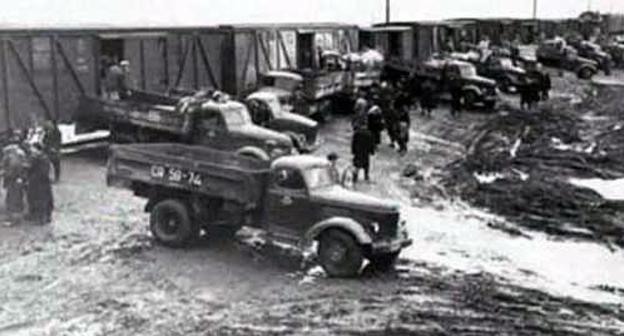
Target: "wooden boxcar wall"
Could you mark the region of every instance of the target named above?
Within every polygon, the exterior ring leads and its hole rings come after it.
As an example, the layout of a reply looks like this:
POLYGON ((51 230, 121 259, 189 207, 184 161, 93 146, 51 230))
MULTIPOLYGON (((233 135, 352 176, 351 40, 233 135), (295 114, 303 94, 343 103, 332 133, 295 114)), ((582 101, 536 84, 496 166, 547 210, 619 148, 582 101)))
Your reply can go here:
POLYGON ((0 35, 0 117, 0 131, 10 128, 20 128, 30 126, 35 119, 57 119, 67 121, 77 106, 78 98, 83 94, 95 94, 97 67, 93 50, 95 40, 92 36, 58 35, 42 33, 34 34, 14 33, 0 35))
POLYGON ((268 71, 284 69, 299 69, 297 53, 301 50, 297 45, 298 35, 303 32, 315 34, 315 48, 320 45, 325 49, 332 49, 344 53, 358 50, 358 30, 356 26, 311 28, 300 29, 295 27, 264 27, 232 28, 234 37, 234 63, 233 68, 235 72, 236 92, 230 92, 240 96, 248 93, 256 87, 259 75, 268 71))

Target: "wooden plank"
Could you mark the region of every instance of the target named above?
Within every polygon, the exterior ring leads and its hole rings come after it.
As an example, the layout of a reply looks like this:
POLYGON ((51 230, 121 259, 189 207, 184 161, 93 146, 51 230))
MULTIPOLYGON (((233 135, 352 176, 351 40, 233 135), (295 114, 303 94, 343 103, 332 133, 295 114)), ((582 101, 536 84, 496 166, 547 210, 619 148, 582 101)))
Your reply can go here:
POLYGON ((164 83, 166 87, 169 87, 170 83, 169 70, 169 59, 168 54, 169 44, 167 39, 165 38, 159 38, 159 43, 163 43, 162 53, 163 51, 164 69, 164 83))
POLYGON ((82 95, 86 95, 86 91, 76 72, 71 63, 69 59, 65 53, 62 45, 59 40, 55 37, 53 37, 56 48, 72 78, 77 87, 82 95))
POLYGON ((58 67, 55 49, 54 44, 52 37, 49 41, 50 45, 50 59, 52 66, 52 74, 53 98, 54 116, 55 120, 58 120, 60 116, 59 99, 58 71, 58 67))
POLYGON ((193 35, 192 37, 191 35, 192 51, 192 55, 191 53, 192 58, 193 70, 192 72, 193 76, 193 86, 195 90, 199 89, 199 73, 197 55, 197 39, 195 35, 193 35))
POLYGON ((144 91, 146 88, 146 74, 145 55, 145 51, 144 40, 140 38, 139 43, 139 48, 140 68, 140 81, 141 87, 144 91))
POLYGON ((6 47, 6 40, 3 39, 1 43, 0 57, 2 62, 2 72, 3 94, 4 95, 3 99, 5 114, 7 128, 11 129, 12 127, 9 99, 9 91, 8 84, 9 86, 8 75, 9 77, 8 69, 6 47))
POLYGON ((8 42, 9 48, 17 61, 19 66, 28 82, 35 95, 39 101, 39 102, 43 108, 45 113, 48 120, 52 119, 52 115, 47 103, 44 98, 41 92, 38 88, 31 73, 28 69, 26 64, 22 58, 19 54, 12 41, 9 38, 8 42))
POLYGON ((199 36, 196 36, 196 42, 199 48, 200 53, 202 60, 207 72, 211 82, 216 89, 220 89, 220 83, 218 83, 215 77, 213 72, 212 67, 209 61, 208 55, 199 36))
POLYGON ((287 65, 287 68, 292 68, 293 66, 284 41, 283 38, 281 31, 277 31, 277 36, 279 44, 280 48, 281 47, 284 54, 287 65))
MULTIPOLYGON (((246 57, 244 64, 244 66, 241 79, 242 80, 242 84, 245 85, 247 77, 247 74, 249 66, 250 61, 251 59, 252 47, 248 42, 248 45, 246 57)), ((246 89, 244 85, 243 88, 244 91, 246 89)), ((240 91, 239 94, 241 94, 240 91)))
POLYGON ((270 56, 267 50, 264 39, 261 35, 259 39, 259 43, 260 47, 265 58, 265 60, 268 66, 269 70, 273 70, 274 69, 271 61, 270 56))
POLYGON ((188 54, 190 48, 188 43, 186 43, 184 49, 183 54, 180 60, 178 68, 178 73, 174 82, 174 88, 178 87, 182 79, 184 73, 186 62, 186 61, 188 54))

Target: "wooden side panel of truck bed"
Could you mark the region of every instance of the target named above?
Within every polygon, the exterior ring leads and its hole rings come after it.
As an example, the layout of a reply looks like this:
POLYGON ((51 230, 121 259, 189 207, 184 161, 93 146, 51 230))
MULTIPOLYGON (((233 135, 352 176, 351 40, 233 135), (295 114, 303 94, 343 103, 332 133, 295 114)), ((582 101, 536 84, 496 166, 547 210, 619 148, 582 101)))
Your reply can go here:
POLYGON ((247 205, 259 205, 263 197, 269 173, 269 164, 264 162, 202 147, 176 144, 143 144, 135 145, 112 146, 109 160, 107 181, 109 185, 119 186, 129 188, 134 183, 138 183, 152 187, 172 188, 224 199, 247 205))

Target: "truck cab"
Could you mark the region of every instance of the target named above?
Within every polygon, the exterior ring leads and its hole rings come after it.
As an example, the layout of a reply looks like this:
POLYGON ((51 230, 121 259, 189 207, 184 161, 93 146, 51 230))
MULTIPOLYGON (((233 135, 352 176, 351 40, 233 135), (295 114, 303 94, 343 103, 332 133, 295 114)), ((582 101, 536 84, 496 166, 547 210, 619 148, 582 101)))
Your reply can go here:
POLYGON ((450 56, 455 59, 473 64, 476 68, 478 75, 495 80, 502 91, 508 93, 516 92, 518 88, 523 82, 523 80, 527 73, 522 67, 515 65, 513 60, 509 55, 505 55, 499 52, 483 56, 479 53, 475 52, 467 53, 454 53, 450 56))
POLYGON ((302 240, 319 240, 319 257, 323 266, 329 274, 348 275, 360 269, 361 258, 367 258, 374 263, 387 262, 391 264, 398 255, 399 251, 410 244, 404 225, 400 218, 400 212, 397 204, 343 188, 333 177, 329 163, 326 159, 312 156, 292 156, 278 159, 271 164, 270 180, 265 203, 266 214, 265 218, 266 228, 276 239, 291 243, 302 240), (360 246, 351 251, 347 246, 360 246))
POLYGON ((319 128, 318 122, 306 117, 287 111, 280 102, 276 94, 269 92, 256 92, 245 98, 245 103, 249 109, 254 124, 288 135, 291 139, 296 149, 301 153, 307 153, 312 152, 320 146, 318 134, 319 128))

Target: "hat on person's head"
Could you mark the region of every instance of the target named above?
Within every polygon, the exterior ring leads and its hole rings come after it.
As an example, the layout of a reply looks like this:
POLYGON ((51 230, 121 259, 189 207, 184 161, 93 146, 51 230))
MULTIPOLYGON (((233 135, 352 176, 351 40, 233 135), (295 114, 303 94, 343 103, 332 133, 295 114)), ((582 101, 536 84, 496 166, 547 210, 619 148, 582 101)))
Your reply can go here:
POLYGON ((327 159, 330 161, 336 161, 338 158, 338 154, 334 152, 330 152, 332 153, 328 154, 327 159))

